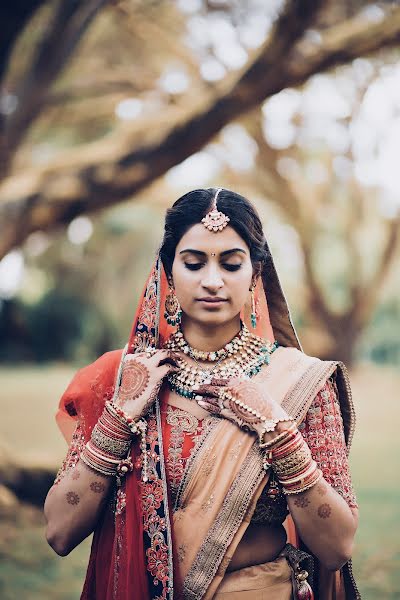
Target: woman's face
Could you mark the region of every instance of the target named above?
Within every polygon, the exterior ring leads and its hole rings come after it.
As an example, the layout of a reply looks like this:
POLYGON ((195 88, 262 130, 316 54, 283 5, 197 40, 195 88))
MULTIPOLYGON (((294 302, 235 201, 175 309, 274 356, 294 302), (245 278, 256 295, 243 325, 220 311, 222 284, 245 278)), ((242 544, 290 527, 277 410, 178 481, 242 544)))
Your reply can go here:
POLYGON ((201 224, 196 224, 189 229, 177 245, 172 270, 172 275, 175 292, 184 314, 184 320, 189 319, 197 323, 209 326, 222 325, 238 316, 248 297, 253 275, 253 269, 250 257, 250 250, 246 243, 232 227, 228 226, 218 233, 210 232, 201 224))

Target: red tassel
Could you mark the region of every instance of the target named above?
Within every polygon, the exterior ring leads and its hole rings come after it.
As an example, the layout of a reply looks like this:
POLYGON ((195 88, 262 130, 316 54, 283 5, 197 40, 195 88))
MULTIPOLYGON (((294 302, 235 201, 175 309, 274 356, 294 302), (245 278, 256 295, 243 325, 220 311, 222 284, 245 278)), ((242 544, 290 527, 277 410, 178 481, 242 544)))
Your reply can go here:
POLYGON ((304 581, 298 581, 297 592, 297 600, 313 600, 313 594, 312 590, 310 586, 306 580, 302 580, 304 581))

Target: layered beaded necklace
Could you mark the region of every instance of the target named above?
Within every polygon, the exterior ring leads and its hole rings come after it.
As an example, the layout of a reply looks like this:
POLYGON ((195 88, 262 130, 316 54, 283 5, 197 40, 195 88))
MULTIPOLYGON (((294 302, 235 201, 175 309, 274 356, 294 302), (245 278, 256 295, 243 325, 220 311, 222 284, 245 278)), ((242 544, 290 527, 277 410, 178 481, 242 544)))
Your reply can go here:
POLYGON ((213 352, 206 352, 192 348, 185 339, 180 329, 170 337, 165 345, 166 348, 176 351, 180 351, 192 358, 196 364, 190 364, 182 358, 177 359, 179 371, 170 373, 167 378, 171 390, 188 399, 193 399, 196 394, 192 389, 204 383, 210 383, 211 378, 226 379, 233 377, 250 378, 258 374, 264 364, 269 364, 271 355, 278 346, 278 342, 270 342, 249 332, 246 326, 242 323, 242 327, 238 335, 221 349, 213 352), (216 363, 210 368, 199 364, 198 360, 210 363, 216 363))

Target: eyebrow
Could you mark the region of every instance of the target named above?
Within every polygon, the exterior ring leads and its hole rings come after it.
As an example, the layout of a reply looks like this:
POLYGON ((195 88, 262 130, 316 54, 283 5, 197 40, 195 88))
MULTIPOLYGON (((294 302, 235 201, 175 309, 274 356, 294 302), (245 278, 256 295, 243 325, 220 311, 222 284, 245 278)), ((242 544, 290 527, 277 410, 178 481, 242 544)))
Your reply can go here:
MULTIPOLYGON (((195 255, 203 257, 207 256, 207 253, 199 250, 191 249, 185 249, 181 251, 180 250, 179 254, 187 253, 191 253, 195 255)), ((219 256, 222 257, 238 252, 245 254, 246 254, 246 250, 239 248, 235 248, 221 252, 219 256)))

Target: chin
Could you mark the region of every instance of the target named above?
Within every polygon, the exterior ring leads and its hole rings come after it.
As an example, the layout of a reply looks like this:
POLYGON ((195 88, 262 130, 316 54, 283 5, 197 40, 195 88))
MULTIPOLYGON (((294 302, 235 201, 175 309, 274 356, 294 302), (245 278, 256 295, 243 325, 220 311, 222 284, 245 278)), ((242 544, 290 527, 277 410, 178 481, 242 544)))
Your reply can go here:
POLYGON ((221 314, 223 313, 217 314, 216 312, 212 313, 211 311, 208 313, 201 312, 203 313, 195 316, 187 315, 188 319, 195 321, 200 324, 208 327, 213 326, 219 326, 230 323, 234 319, 236 315, 226 314, 221 314))

